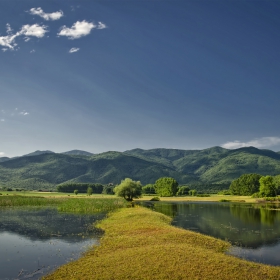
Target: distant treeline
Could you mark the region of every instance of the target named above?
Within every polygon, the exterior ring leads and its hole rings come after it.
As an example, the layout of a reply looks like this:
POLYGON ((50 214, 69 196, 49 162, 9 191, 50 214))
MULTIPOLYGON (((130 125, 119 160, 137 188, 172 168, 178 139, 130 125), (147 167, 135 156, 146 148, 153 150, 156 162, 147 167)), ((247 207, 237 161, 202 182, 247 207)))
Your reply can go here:
POLYGON ((189 183, 191 184, 187 184, 191 189, 195 189, 199 192, 197 193, 217 193, 220 191, 229 189, 230 183, 222 183, 218 184, 212 183, 189 183))
POLYGON ((91 188, 93 193, 99 194, 104 193, 110 193, 108 190, 110 186, 101 184, 99 183, 65 183, 57 185, 57 191, 59 192, 72 193, 75 191, 73 190, 78 190, 79 193, 87 193, 88 188, 91 188))

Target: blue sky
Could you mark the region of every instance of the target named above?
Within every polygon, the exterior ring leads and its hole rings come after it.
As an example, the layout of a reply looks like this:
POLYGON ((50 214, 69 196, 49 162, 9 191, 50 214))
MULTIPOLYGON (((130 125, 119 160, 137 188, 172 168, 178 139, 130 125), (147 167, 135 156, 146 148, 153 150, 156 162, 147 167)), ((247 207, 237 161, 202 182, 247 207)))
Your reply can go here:
POLYGON ((95 153, 111 150, 122 151, 135 148, 158 148, 201 149, 217 146, 232 148, 252 146, 280 151, 279 111, 280 99, 280 1, 233 1, 141 0, 59 1, 1 0, 0 8, 0 156, 17 156, 37 150, 50 150, 57 152, 79 149, 95 153))

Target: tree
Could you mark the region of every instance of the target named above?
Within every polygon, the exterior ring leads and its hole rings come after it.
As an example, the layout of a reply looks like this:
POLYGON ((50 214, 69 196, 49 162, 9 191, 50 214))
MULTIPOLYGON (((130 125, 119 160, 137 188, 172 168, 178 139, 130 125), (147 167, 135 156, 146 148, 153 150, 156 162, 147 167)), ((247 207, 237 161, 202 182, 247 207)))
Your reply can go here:
POLYGON ((277 194, 280 194, 280 175, 277 175, 273 177, 273 181, 275 185, 275 187, 277 190, 277 194))
POLYGON ((92 195, 93 191, 91 187, 88 187, 87 190, 87 195, 90 195, 88 196, 92 195))
POLYGON ((188 195, 190 190, 191 189, 187 186, 183 186, 179 187, 179 188, 176 195, 180 196, 181 195, 188 195))
POLYGON ((272 197, 277 196, 277 189, 276 189, 274 181, 272 176, 264 176, 259 179, 260 184, 260 195, 263 197, 272 197))
POLYGON ((189 195, 194 196, 196 196, 197 192, 194 188, 193 190, 191 190, 189 191, 189 195))
POLYGON ((80 192, 78 190, 74 190, 74 194, 76 195, 80 192))
POLYGON ((143 185, 142 190, 143 194, 155 194, 156 192, 155 193, 155 188, 153 184, 148 184, 144 186, 143 185))
POLYGON ((260 183, 259 181, 262 176, 258 174, 253 174, 244 174, 242 175, 237 179, 232 182, 229 189, 230 189, 231 194, 236 195, 242 195, 246 196, 247 195, 251 195, 255 193, 259 192, 260 183))
POLYGON ((168 177, 162 177, 155 182, 155 188, 156 192, 159 196, 166 197, 171 196, 175 196, 177 192, 178 188, 178 183, 174 178, 168 177))
POLYGON ((128 201, 132 201, 134 199, 132 198, 137 198, 141 197, 142 191, 142 186, 140 181, 133 181, 133 180, 129 178, 125 178, 127 179, 122 180, 120 184, 114 188, 114 191, 116 195, 122 197, 128 201))

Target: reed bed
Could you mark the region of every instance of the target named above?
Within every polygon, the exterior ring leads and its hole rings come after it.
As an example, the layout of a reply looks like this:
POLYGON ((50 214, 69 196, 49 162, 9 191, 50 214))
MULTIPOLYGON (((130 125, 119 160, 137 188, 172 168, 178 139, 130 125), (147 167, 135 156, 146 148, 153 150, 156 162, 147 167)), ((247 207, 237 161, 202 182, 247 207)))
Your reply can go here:
POLYGON ((84 199, 68 198, 70 199, 65 199, 62 203, 58 205, 58 210, 62 212, 71 212, 82 213, 109 212, 119 208, 125 207, 127 203, 124 199, 119 198, 109 199, 105 198, 91 199, 84 199))
POLYGON ((108 212, 126 206, 127 202, 123 199, 119 198, 95 198, 91 199, 87 198, 58 198, 34 197, 14 195, 10 195, 8 196, 0 196, 0 207, 23 207, 21 206, 30 207, 54 207, 58 209, 58 211, 65 212, 78 213, 89 214, 87 213, 108 212))

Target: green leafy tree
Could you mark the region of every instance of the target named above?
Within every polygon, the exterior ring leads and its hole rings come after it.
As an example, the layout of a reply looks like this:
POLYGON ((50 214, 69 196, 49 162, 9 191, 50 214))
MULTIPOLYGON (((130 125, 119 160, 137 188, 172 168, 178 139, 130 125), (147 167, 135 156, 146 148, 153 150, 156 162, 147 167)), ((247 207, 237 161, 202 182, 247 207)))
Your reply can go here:
POLYGON ((178 190, 178 183, 174 178, 168 177, 162 177, 155 182, 155 188, 156 192, 159 196, 164 197, 175 196, 178 190))
POLYGON ((142 186, 140 181, 133 181, 133 180, 129 178, 125 178, 127 179, 122 180, 120 184, 114 188, 114 191, 116 195, 122 197, 128 201, 132 201, 134 199, 132 198, 137 198, 141 197, 142 193, 142 186))
POLYGON ((273 181, 275 185, 276 190, 277 188, 277 193, 279 196, 280 192, 280 175, 277 175, 273 177, 273 181))
POLYGON ((191 190, 189 191, 189 195, 194 196, 196 196, 197 192, 194 188, 193 190, 191 190))
POLYGON ((154 194, 156 193, 155 188, 153 184, 148 184, 144 186, 143 185, 142 190, 143 194, 154 194))
POLYGON ((263 197, 272 197, 277 196, 277 190, 272 176, 264 176, 259 179, 260 184, 260 195, 263 197))
POLYGON ((74 190, 74 194, 76 195, 80 192, 78 190, 74 190))
POLYGON ((180 196, 185 195, 189 195, 190 188, 187 186, 183 186, 179 187, 179 188, 177 192, 177 195, 180 196))
POLYGON ((231 193, 231 194, 236 195, 245 195, 243 196, 251 195, 255 193, 259 192, 260 183, 259 181, 262 176, 258 174, 244 174, 232 182, 229 189, 231 193))
POLYGON ((92 188, 90 187, 88 187, 87 190, 87 195, 91 196, 93 192, 92 188))

